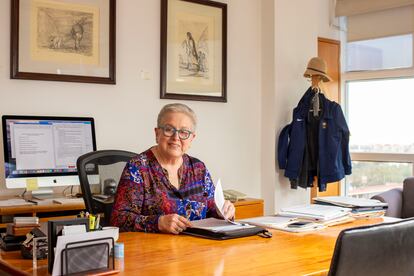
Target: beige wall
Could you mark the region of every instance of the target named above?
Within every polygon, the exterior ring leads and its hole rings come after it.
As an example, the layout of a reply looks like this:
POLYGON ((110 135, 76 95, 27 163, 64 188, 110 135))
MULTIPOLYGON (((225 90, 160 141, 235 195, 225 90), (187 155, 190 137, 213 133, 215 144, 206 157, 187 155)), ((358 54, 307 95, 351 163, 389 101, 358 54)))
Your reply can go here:
MULTIPOLYGON (((228 18, 228 103, 219 103, 184 101, 197 112, 199 119, 198 132, 190 153, 206 163, 215 180, 220 177, 225 188, 237 189, 253 197, 265 198, 266 213, 272 213, 283 205, 308 201, 308 193, 304 191, 291 191, 287 182, 275 167, 275 138, 279 131, 291 119, 291 110, 304 92, 308 84, 302 76, 307 60, 317 54, 316 43, 318 36, 336 38, 337 34, 328 24, 328 0, 228 0, 228 18)), ((0 1, 0 59, 0 114, 21 114, 75 116, 91 116, 95 117, 98 150, 116 148, 140 152, 154 144, 153 129, 157 113, 162 106, 173 101, 159 99, 159 64, 160 0, 119 0, 117 4, 117 85, 105 85, 19 80, 9 80, 9 55, 10 1, 0 1), (149 71, 150 80, 140 79, 140 70, 149 71)), ((3 157, 1 153, 0 158, 0 193, 17 193, 22 191, 5 190, 4 181, 3 157)))

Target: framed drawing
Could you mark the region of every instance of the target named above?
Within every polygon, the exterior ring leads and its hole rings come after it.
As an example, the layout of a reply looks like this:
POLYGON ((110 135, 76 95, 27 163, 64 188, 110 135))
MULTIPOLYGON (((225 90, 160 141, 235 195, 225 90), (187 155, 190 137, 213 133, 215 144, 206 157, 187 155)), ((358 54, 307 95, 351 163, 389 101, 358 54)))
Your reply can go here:
POLYGON ((227 16, 227 4, 205 0, 162 0, 161 5, 161 71, 160 98, 165 99, 174 99, 227 102, 226 90, 226 80, 227 16))
POLYGON ((115 84, 115 18, 116 0, 89 0, 85 1, 73 0, 11 0, 11 79, 18 79, 79 82, 110 84, 115 84))

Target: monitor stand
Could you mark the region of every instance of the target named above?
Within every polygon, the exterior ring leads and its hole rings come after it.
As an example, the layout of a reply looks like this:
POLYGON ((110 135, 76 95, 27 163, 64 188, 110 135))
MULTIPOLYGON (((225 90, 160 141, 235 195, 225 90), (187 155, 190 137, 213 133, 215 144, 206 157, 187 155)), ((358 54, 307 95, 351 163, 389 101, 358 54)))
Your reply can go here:
POLYGON ((41 189, 31 191, 32 197, 38 199, 49 199, 54 197, 53 189, 47 188, 39 188, 41 189))

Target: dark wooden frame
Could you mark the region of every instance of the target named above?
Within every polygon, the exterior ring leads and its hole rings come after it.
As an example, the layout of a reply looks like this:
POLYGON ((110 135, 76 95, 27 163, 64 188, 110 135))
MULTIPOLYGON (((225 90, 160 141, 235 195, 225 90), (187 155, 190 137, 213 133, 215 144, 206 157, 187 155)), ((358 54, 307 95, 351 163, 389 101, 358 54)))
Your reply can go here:
POLYGON ((65 75, 46 73, 23 72, 19 71, 19 23, 20 13, 19 15, 20 0, 11 0, 11 33, 10 56, 10 79, 24 79, 35 80, 56 81, 77 82, 88 83, 111 84, 116 84, 116 15, 116 0, 108 0, 109 10, 109 43, 108 47, 109 53, 109 76, 107 77, 88 76, 76 75, 65 75))
POLYGON ((221 96, 212 96, 188 94, 183 94, 171 93, 167 91, 167 40, 168 6, 169 0, 161 0, 161 42, 160 79, 160 99, 196 100, 201 101, 224 102, 227 102, 227 4, 206 0, 181 0, 181 1, 214 7, 221 9, 222 13, 222 56, 221 67, 222 71, 221 96))

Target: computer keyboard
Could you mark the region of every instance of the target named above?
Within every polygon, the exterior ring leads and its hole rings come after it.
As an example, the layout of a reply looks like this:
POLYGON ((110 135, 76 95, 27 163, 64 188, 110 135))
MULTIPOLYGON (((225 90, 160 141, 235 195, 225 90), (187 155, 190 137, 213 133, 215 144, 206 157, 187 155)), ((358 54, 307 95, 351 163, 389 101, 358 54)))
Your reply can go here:
POLYGON ((82 203, 84 202, 83 198, 74 198, 68 197, 66 198, 57 198, 53 199, 54 204, 55 203, 62 204, 67 204, 82 203))

